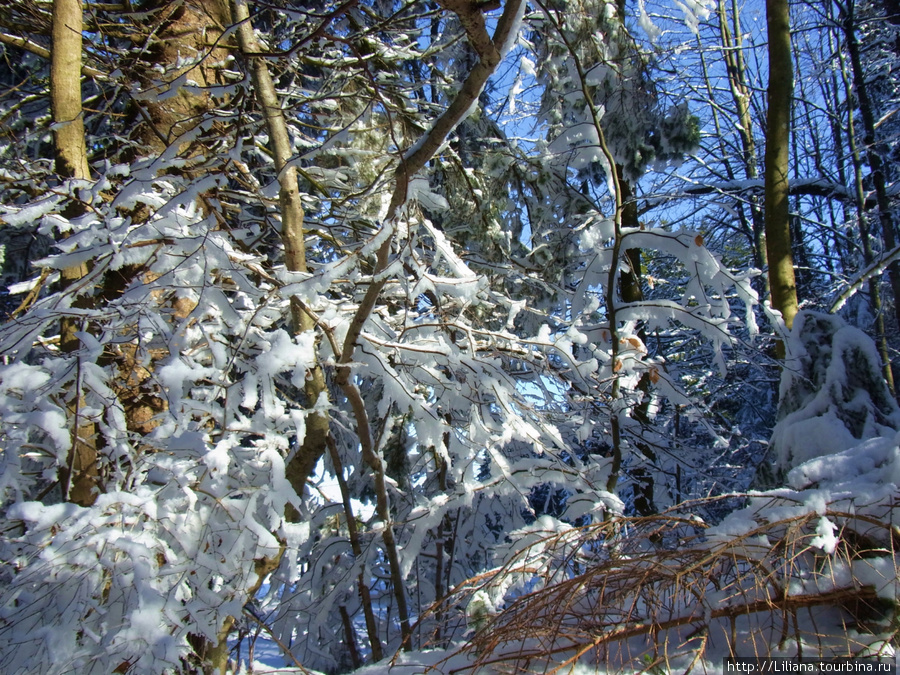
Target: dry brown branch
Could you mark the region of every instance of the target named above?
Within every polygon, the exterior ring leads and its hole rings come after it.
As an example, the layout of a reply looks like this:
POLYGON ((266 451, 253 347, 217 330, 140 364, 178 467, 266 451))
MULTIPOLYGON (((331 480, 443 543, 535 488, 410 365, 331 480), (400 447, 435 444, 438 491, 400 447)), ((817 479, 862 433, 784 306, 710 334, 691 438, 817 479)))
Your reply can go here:
POLYGON ((498 672, 564 672, 578 661, 597 665, 610 672, 650 672, 656 666, 690 672, 714 645, 717 653, 764 656, 794 651, 817 656, 852 656, 877 639, 890 639, 897 630, 894 624, 867 623, 868 615, 893 611, 893 604, 879 596, 884 589, 855 580, 856 565, 894 565, 894 534, 891 523, 838 510, 821 513, 798 510, 798 514, 758 524, 737 535, 709 537, 703 525, 674 513, 644 518, 618 518, 593 526, 555 533, 522 549, 505 567, 453 591, 444 606, 466 604, 475 592, 506 587, 527 560, 535 574, 519 588, 539 587, 531 592, 507 595, 504 608, 463 647, 473 663, 455 673, 489 667, 498 672), (817 527, 824 517, 839 528, 841 538, 832 553, 821 548, 817 527))

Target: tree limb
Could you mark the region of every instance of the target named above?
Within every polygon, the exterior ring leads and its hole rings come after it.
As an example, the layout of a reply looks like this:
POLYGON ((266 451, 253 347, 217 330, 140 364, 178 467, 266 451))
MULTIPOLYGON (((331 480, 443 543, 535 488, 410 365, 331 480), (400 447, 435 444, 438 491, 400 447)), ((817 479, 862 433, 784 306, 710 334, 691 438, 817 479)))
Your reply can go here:
MULTIPOLYGON (((395 174, 395 185, 386 220, 392 221, 407 197, 409 180, 433 157, 452 131, 468 114, 500 60, 500 48, 509 36, 523 0, 508 0, 489 47, 485 45, 476 34, 477 43, 472 46, 477 49, 481 44, 483 51, 478 52, 480 60, 468 75, 456 97, 419 143, 414 146, 401 160, 395 174)), ((392 239, 390 235, 378 250, 373 279, 349 327, 342 351, 341 366, 338 373, 338 382, 346 382, 349 377, 349 367, 345 365, 352 361, 356 342, 386 281, 377 277, 387 266, 392 239)), ((473 15, 477 13, 483 22, 480 11, 475 6, 462 2, 451 2, 452 6, 459 16, 462 24, 477 25, 477 20, 473 15)))
MULTIPOLYGON (((51 51, 48 49, 28 39, 4 33, 0 33, 0 43, 20 48, 28 52, 48 60, 51 60, 51 51)), ((81 67, 81 73, 86 76, 101 80, 108 80, 107 74, 84 64, 81 67)))

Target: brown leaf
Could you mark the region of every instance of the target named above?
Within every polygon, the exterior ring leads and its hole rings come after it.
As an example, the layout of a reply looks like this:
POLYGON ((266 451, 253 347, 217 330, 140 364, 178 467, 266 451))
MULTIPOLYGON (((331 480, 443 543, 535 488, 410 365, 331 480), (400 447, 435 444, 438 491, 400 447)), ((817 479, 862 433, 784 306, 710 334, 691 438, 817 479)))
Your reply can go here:
POLYGON ((620 344, 627 345, 631 348, 638 351, 644 352, 646 350, 642 342, 639 338, 633 336, 629 337, 620 339, 620 344))

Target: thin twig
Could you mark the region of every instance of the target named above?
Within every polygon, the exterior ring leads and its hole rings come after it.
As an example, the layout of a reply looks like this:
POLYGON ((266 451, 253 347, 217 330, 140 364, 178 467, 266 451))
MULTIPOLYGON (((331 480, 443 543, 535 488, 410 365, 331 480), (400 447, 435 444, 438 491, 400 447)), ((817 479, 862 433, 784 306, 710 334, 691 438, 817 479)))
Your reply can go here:
POLYGON ((243 611, 245 615, 253 619, 269 636, 279 647, 285 656, 291 660, 298 669, 309 675, 314 675, 311 671, 307 669, 298 661, 289 648, 283 643, 269 626, 251 611, 245 607, 243 611))

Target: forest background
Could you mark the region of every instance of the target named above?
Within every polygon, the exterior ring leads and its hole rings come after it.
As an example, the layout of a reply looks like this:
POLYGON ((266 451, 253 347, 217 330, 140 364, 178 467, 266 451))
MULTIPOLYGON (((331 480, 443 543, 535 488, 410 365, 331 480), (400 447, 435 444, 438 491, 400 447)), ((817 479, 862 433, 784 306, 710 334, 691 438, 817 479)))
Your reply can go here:
POLYGON ((0 8, 0 228, 4 317, 0 330, 0 671, 6 673, 210 673, 253 664, 255 636, 277 646, 297 671, 348 672, 381 662, 443 672, 645 672, 717 670, 723 656, 893 656, 897 627, 896 496, 900 473, 900 419, 892 363, 900 346, 900 252, 896 224, 898 7, 894 0, 767 1, 709 0, 354 0, 323 2, 14 0, 0 8))

